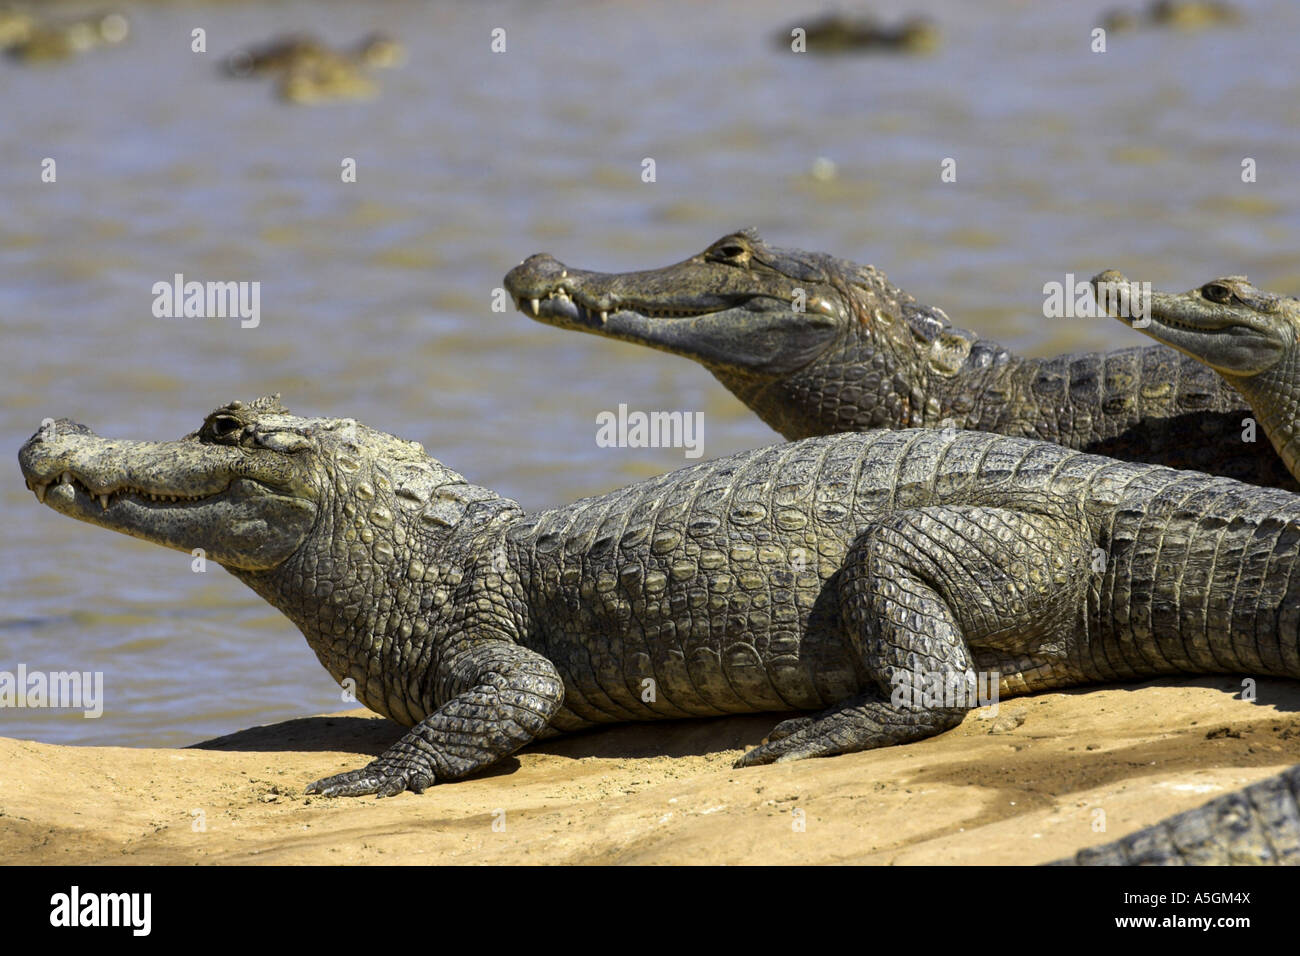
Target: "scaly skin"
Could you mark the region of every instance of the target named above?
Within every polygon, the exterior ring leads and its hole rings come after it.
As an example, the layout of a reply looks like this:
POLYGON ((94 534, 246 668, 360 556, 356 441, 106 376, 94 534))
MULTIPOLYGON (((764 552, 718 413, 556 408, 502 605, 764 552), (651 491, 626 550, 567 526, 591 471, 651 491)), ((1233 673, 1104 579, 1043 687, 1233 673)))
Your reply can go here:
POLYGON ((1214 477, 1101 458, 1026 439, 951 430, 880 431, 820 437, 733 455, 552 510, 531 513, 447 469, 416 446, 350 421, 292 417, 273 398, 216 410, 197 433, 175 442, 109 442, 68 421, 49 421, 20 451, 20 466, 39 499, 63 514, 187 551, 200 546, 296 623, 333 677, 353 680, 361 702, 413 729, 371 765, 311 785, 325 795, 392 794, 466 776, 544 736, 607 722, 804 710, 738 761, 743 766, 846 753, 921 739, 951 728, 975 705, 967 699, 909 702, 894 693, 930 679, 996 672, 1001 697, 1092 682, 1217 672, 1300 677, 1300 576, 1287 573, 1300 557, 1300 496, 1214 477))
POLYGON ((1053 865, 1300 865, 1300 766, 1170 818, 1114 842, 1082 850, 1072 859, 1058 861, 1053 865))
POLYGON ((1300 488, 1269 447, 1221 440, 1238 432, 1248 407, 1231 386, 1196 362, 1160 346, 1034 359, 1016 356, 995 343, 951 325, 946 316, 891 285, 879 270, 821 254, 770 247, 750 230, 726 236, 695 257, 658 270, 607 275, 570 268, 547 255, 534 255, 506 275, 505 286, 524 313, 545 323, 645 345, 695 359, 777 431, 789 439, 885 427, 952 427, 1034 438, 1120 459, 1163 464, 1275 487, 1300 488), (803 310, 796 308, 796 288, 804 291, 803 310))
MULTIPOLYGON (((1300 300, 1259 291, 1242 276, 1221 277, 1185 294, 1153 293, 1145 308, 1134 308, 1121 292, 1138 287, 1118 271, 1107 270, 1092 279, 1097 300, 1112 316, 1217 371, 1248 399, 1263 428, 1284 461, 1295 473, 1298 461, 1294 427, 1300 419, 1300 300)), ((1159 823, 1116 842, 1084 850, 1066 864, 1228 864, 1261 862, 1300 865, 1300 766, 1159 823)))

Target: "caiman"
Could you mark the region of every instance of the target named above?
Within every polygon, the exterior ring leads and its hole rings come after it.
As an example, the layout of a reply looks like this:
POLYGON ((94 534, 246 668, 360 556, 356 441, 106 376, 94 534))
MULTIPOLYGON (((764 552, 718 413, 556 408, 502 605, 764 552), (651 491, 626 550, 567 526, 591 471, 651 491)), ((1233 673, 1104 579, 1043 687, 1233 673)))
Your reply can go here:
POLYGON ((574 269, 545 254, 530 257, 506 276, 504 285, 524 314, 548 324, 645 345, 695 359, 776 431, 790 439, 864 429, 945 426, 1033 438, 1119 459, 1160 464, 1231 477, 1254 484, 1294 489, 1300 487, 1269 447, 1220 440, 1237 431, 1248 406, 1233 388, 1200 364, 1160 345, 1032 359, 1019 356, 975 333, 954 327, 941 310, 918 303, 877 269, 823 254, 770 247, 750 229, 723 237, 699 255, 658 270, 613 274, 574 269))
POLYGON ((351 49, 337 50, 308 34, 293 34, 281 36, 261 45, 234 52, 222 62, 221 69, 226 75, 237 77, 262 76, 323 67, 334 68, 344 63, 357 68, 383 68, 399 66, 405 61, 405 49, 400 42, 384 34, 374 33, 364 37, 351 49))
MULTIPOLYGON (((1142 288, 1117 271, 1107 270, 1092 279, 1096 301, 1118 319, 1218 372, 1248 400, 1259 424, 1286 465, 1300 476, 1300 453, 1295 430, 1300 421, 1300 300, 1258 290, 1243 276, 1220 277, 1184 294, 1154 293, 1141 309, 1121 308, 1125 291, 1142 288)), ((1076 859, 1079 863, 1196 862, 1195 854, 1185 861, 1183 848, 1201 846, 1207 833, 1235 833, 1241 847, 1235 858, 1246 862, 1267 848, 1262 835, 1286 825, 1300 834, 1300 771, 1300 766, 1175 817, 1121 841, 1082 851, 1076 859)), ((1251 434, 1246 423, 1231 440, 1244 441, 1251 434)), ((1293 609, 1283 608, 1278 613, 1294 613, 1293 609)))
POLYGON ((929 53, 936 49, 940 41, 940 32, 933 20, 923 16, 911 16, 895 24, 885 24, 869 15, 850 15, 832 13, 811 21, 802 21, 777 32, 774 37, 777 47, 795 50, 796 31, 802 30, 803 51, 812 54, 835 54, 847 52, 884 52, 929 53))
POLYGON ((1198 30, 1209 26, 1240 23, 1244 17, 1237 8, 1221 0, 1153 0, 1145 11, 1117 10, 1109 12, 1102 17, 1102 26, 1110 33, 1127 32, 1144 26, 1161 27, 1188 30, 1198 30))
MULTIPOLYGON (((1300 300, 1259 290, 1243 276, 1225 276, 1183 294, 1153 293, 1143 313, 1149 312, 1149 324, 1138 324, 1127 314, 1116 315, 1120 320, 1214 371, 1247 400, 1251 411, 1247 413, 1262 428, 1286 467, 1294 474, 1300 474, 1300 305, 1300 300)), ((1094 289, 1102 287, 1097 301, 1110 305, 1120 304, 1121 298, 1104 290, 1136 288, 1124 275, 1111 269, 1093 278, 1094 289)), ((1227 440, 1242 444, 1249 433, 1243 420, 1227 440)))
MULTIPOLYGON (((1300 576, 1287 573, 1300 559, 1300 496, 1211 476, 1107 459, 1024 438, 944 429, 885 430, 825 436, 739 453, 551 510, 532 512, 463 478, 410 443, 347 419, 297 418, 272 397, 220 407, 192 434, 173 442, 109 441, 68 420, 47 420, 18 453, 22 472, 38 499, 65 515, 188 552, 200 548, 294 621, 332 677, 353 687, 360 702, 412 729, 368 766, 316 781, 308 790, 332 796, 415 792, 486 768, 534 740, 610 722, 801 710, 738 760, 739 767, 835 755, 926 738, 956 726, 978 704, 971 682, 1003 697, 1083 684, 1181 674, 1232 673, 1300 677, 1300 576)), ((1300 855, 1300 832, 1290 831, 1266 847, 1270 863, 1300 855)), ((1215 837, 1199 853, 1227 860, 1240 844, 1215 837)))

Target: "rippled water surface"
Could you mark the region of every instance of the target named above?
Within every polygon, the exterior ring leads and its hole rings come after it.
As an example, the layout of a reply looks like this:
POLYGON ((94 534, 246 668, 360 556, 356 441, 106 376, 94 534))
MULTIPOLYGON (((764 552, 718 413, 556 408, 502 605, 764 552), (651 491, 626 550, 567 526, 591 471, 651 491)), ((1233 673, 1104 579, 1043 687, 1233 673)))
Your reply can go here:
POLYGON ((944 29, 944 45, 933 56, 812 58, 777 49, 770 36, 792 19, 789 2, 665 3, 313 3, 128 4, 134 32, 128 44, 41 69, 2 61, 0 311, 4 331, 0 477, 0 669, 104 671, 106 708, 98 721, 59 711, 0 710, 0 734, 61 742, 172 745, 275 719, 339 708, 339 693, 295 628, 221 569, 192 574, 188 557, 71 521, 38 506, 23 485, 13 455, 44 416, 69 416, 108 436, 179 438, 220 402, 279 391, 295 412, 350 416, 416 441, 471 479, 537 507, 604 490, 683 464, 681 450, 597 448, 595 414, 618 407, 703 410, 707 458, 779 439, 690 361, 556 330, 490 308, 504 272, 540 250, 589 269, 647 268, 683 259, 734 227, 757 225, 768 240, 873 263, 920 299, 944 307, 955 320, 1035 355, 1143 342, 1113 322, 1042 319, 1042 283, 1113 266, 1179 290, 1224 273, 1246 273, 1266 288, 1300 293, 1300 109, 1295 51, 1300 5, 1284 0, 1243 1, 1243 25, 1194 33, 1155 30, 1112 37, 1106 55, 1088 50, 1098 8, 1080 2, 880 3, 883 16, 927 11, 944 29), (382 94, 373 102, 299 109, 276 102, 267 83, 219 78, 216 57, 279 32, 309 29, 344 44, 375 28, 399 35, 411 52, 405 68, 381 74, 382 94), (192 279, 261 281, 261 326, 246 330, 233 319, 156 319, 151 286, 179 272, 192 279), (208 55, 189 51, 194 27, 207 29, 208 55), (1257 160, 1258 183, 1241 183, 1242 157, 1257 160), (42 158, 57 160, 57 183, 39 181, 42 158), (344 157, 357 160, 358 183, 339 181, 344 157), (957 159, 957 183, 939 181, 943 158, 957 159), (819 157, 836 164, 832 180, 810 175, 819 157), (506 29, 506 53, 488 49, 494 27, 506 29), (655 158, 657 182, 641 182, 643 158, 655 158))

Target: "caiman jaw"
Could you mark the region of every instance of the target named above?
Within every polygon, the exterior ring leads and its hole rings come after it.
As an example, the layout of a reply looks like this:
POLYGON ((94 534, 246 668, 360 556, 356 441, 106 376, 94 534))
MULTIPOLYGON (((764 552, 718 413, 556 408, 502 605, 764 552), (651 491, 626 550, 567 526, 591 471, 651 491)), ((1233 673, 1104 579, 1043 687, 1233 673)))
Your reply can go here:
POLYGON ((614 305, 602 303, 566 286, 562 283, 542 297, 515 300, 516 307, 534 318, 545 318, 574 324, 605 325, 611 316, 624 312, 651 319, 672 318, 691 318, 723 311, 735 305, 719 305, 715 307, 671 307, 633 303, 614 305))
MULTIPOLYGON (((85 495, 89 500, 98 502, 104 512, 121 496, 129 496, 161 504, 199 501, 214 495, 171 495, 151 492, 144 489, 130 486, 121 486, 98 492, 91 489, 86 481, 66 469, 58 478, 42 480, 35 477, 26 477, 27 487, 35 493, 39 502, 45 504, 53 486, 56 497, 62 495, 67 504, 73 504, 78 493, 85 495), (66 492, 62 489, 64 485, 72 486, 66 492)), ((223 489, 213 494, 219 494, 228 489, 223 489)))
POLYGON ((210 415, 202 431, 173 442, 144 442, 104 439, 76 422, 49 419, 20 449, 18 459, 26 483, 41 503, 68 517, 185 552, 200 550, 210 559, 229 568, 258 572, 274 568, 296 549, 313 526, 317 511, 315 486, 304 476, 302 458, 292 450, 311 439, 290 430, 276 431, 277 423, 288 416, 268 399, 250 406, 232 404, 210 415), (245 440, 236 437, 240 426, 263 429, 245 440), (230 436, 225 445, 205 437, 211 433, 230 436))
POLYGON ((759 296, 746 292, 711 292, 683 293, 668 286, 653 298, 636 295, 617 287, 622 276, 570 270, 552 257, 544 255, 533 256, 507 277, 506 284, 519 311, 532 318, 563 327, 606 330, 611 317, 623 315, 629 320, 690 319, 744 307, 759 296))
POLYGON ((531 256, 505 276, 505 288, 525 315, 550 325, 640 344, 695 359, 717 375, 769 380, 806 367, 848 331, 847 306, 839 289, 829 280, 821 262, 767 246, 751 231, 727 235, 702 253, 671 266, 638 272, 606 273, 571 268, 545 253, 531 256))
POLYGON ((211 481, 212 489, 173 494, 114 481, 110 483, 81 474, 74 466, 55 475, 32 470, 24 475, 28 488, 34 492, 39 502, 66 516, 140 537, 142 529, 159 528, 203 520, 203 515, 214 508, 234 503, 256 493, 257 482, 239 477, 211 481))

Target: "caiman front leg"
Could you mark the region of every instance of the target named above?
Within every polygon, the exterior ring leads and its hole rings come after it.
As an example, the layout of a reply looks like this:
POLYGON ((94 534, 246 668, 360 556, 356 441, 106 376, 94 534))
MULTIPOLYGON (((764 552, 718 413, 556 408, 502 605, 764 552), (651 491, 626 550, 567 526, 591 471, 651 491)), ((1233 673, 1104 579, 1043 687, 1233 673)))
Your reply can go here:
POLYGON ((326 796, 395 795, 407 789, 418 793, 438 782, 465 777, 513 753, 540 736, 564 701, 564 685, 554 665, 545 657, 529 649, 501 640, 472 644, 451 660, 439 685, 440 706, 366 767, 324 778, 309 785, 307 792, 326 796))
POLYGON ((1047 662, 1063 657, 1065 638, 1078 621, 1088 580, 1091 550, 1082 519, 1064 505, 1041 504, 1043 513, 984 507, 941 507, 900 510, 864 530, 847 555, 837 583, 841 618, 855 651, 878 686, 815 715, 779 723, 764 743, 737 760, 738 767, 841 754, 924 739, 957 726, 973 706, 966 675, 974 675, 974 650, 992 652, 983 656, 1047 662), (953 694, 929 700, 917 690, 952 686, 953 694))

